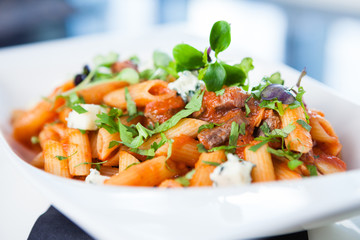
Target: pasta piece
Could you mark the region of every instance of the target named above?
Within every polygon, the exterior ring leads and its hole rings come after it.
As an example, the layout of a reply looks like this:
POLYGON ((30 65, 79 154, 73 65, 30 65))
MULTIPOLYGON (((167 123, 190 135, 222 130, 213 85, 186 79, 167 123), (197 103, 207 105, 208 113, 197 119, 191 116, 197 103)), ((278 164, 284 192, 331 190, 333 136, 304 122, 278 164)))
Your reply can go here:
POLYGON ((335 132, 330 123, 322 116, 316 112, 311 111, 310 120, 311 130, 310 132, 313 139, 320 143, 324 143, 322 145, 322 149, 326 152, 332 155, 337 156, 340 152, 342 148, 342 146, 339 141, 338 137, 335 132))
POLYGON ((68 152, 69 156, 69 167, 71 175, 80 176, 85 176, 90 174, 91 164, 82 164, 85 163, 91 163, 92 161, 90 144, 89 139, 87 133, 83 134, 77 129, 67 129, 67 135, 69 144, 69 148, 68 152))
POLYGON ((122 88, 129 85, 129 83, 125 81, 109 81, 101 84, 97 84, 91 87, 86 88, 78 91, 77 93, 84 98, 85 102, 89 104, 101 104, 105 95, 117 89, 122 88))
MULTIPOLYGON (((145 107, 146 104, 151 102, 156 101, 167 99, 176 96, 176 92, 167 88, 167 82, 160 80, 153 80, 151 81, 146 81, 135 85, 129 86, 129 92, 132 98, 138 107, 145 107)), ((126 110, 125 89, 123 88, 116 90, 111 92, 104 97, 104 102, 108 105, 126 110)))
POLYGON ((72 110, 73 109, 67 107, 65 108, 59 112, 59 120, 66 125, 67 125, 67 119, 69 114, 72 110))
POLYGON ((60 160, 56 157, 66 157, 67 155, 61 143, 53 140, 48 140, 44 145, 43 153, 44 155, 44 170, 47 172, 60 176, 68 178, 72 178, 71 177, 69 170, 68 161, 67 159, 60 160))
POLYGON ((33 165, 35 167, 42 169, 44 169, 44 157, 43 152, 40 152, 40 153, 36 155, 34 159, 31 161, 31 165, 33 165))
MULTIPOLYGON (((64 99, 58 98, 53 103, 43 100, 41 101, 34 107, 32 109, 21 114, 21 117, 15 117, 13 125, 13 135, 16 140, 26 145, 30 145, 31 144, 30 140, 32 136, 37 136, 45 124, 50 122, 54 120, 57 114, 56 109, 60 106, 64 104, 64 99)), ((74 87, 74 85, 72 82, 68 82, 55 89, 53 93, 49 97, 49 99, 54 99, 60 93, 68 90, 74 87)))
POLYGON ((275 159, 273 162, 274 166, 276 180, 286 180, 297 179, 301 179, 302 177, 299 173, 288 168, 288 166, 286 162, 280 161, 275 159))
POLYGON ((252 171, 252 176, 253 182, 257 182, 274 181, 275 179, 275 175, 274 168, 271 156, 271 154, 267 151, 268 145, 267 143, 260 147, 257 151, 253 152, 254 151, 249 150, 250 147, 259 143, 259 142, 254 141, 251 145, 246 147, 244 151, 245 160, 255 164, 255 166, 252 171))
MULTIPOLYGON (((200 156, 200 152, 198 151, 197 144, 199 144, 199 142, 188 136, 184 135, 179 135, 181 136, 175 137, 173 139, 171 154, 170 159, 175 162, 182 163, 186 164, 187 166, 194 167, 200 156)), ((170 144, 166 143, 156 151, 156 155, 168 156, 167 155, 167 153, 169 145, 170 144)))
POLYGON ((182 188, 183 186, 178 182, 172 179, 169 179, 165 180, 157 187, 162 188, 182 188))
POLYGON ((119 151, 119 156, 118 160, 119 168, 119 172, 121 172, 125 170, 132 165, 139 164, 140 162, 137 158, 125 151, 119 151))
POLYGON ((115 149, 119 147, 118 145, 112 146, 114 147, 109 148, 110 143, 113 141, 120 141, 120 138, 119 133, 110 134, 106 129, 102 128, 100 128, 98 132, 97 143, 97 154, 99 159, 102 160, 106 159, 115 149))
POLYGON ((55 117, 57 113, 50 111, 52 107, 51 103, 44 101, 39 102, 34 108, 29 111, 24 113, 22 117, 17 119, 14 123, 14 132, 13 130, 14 138, 18 141, 28 145, 30 144, 30 140, 32 136, 37 136, 44 124, 52 121, 55 117))
POLYGON ((343 172, 346 171, 346 164, 342 160, 335 156, 332 156, 323 152, 319 149, 318 148, 314 148, 314 153, 318 157, 314 159, 314 162, 319 172, 325 175, 339 172, 343 172))
POLYGON ((287 108, 287 105, 283 105, 286 109, 284 113, 282 117, 281 115, 282 129, 290 124, 294 124, 296 127, 285 139, 285 143, 288 148, 289 145, 289 149, 295 151, 303 153, 307 153, 308 152, 312 149, 313 145, 312 139, 309 131, 308 131, 300 125, 297 121, 298 120, 302 120, 306 122, 305 113, 303 108, 302 107, 298 107, 294 109, 287 108))
POLYGON ((177 175, 182 174, 174 167, 176 166, 170 162, 172 161, 167 161, 169 168, 166 165, 166 159, 164 156, 160 156, 133 166, 129 168, 125 171, 123 171, 116 175, 105 181, 105 184, 115 185, 138 186, 156 186, 166 179, 171 178, 177 175))
POLYGON ((100 172, 101 175, 105 176, 109 176, 109 177, 114 175, 118 173, 119 172, 118 168, 114 167, 107 167, 102 165, 99 172, 100 172))
POLYGON ((98 131, 89 131, 89 133, 88 133, 90 145, 92 158, 99 158, 97 148, 97 143, 98 131))
POLYGON ((195 172, 190 181, 190 186, 195 186, 199 187, 204 186, 212 186, 212 181, 210 178, 210 174, 215 170, 216 166, 208 164, 207 162, 212 162, 220 164, 226 161, 226 157, 224 152, 223 150, 220 150, 209 153, 201 153, 200 157, 195 166, 195 172))
MULTIPOLYGON (((184 118, 179 121, 175 126, 164 132, 165 136, 169 139, 172 139, 181 135, 185 135, 194 138, 197 136, 198 132, 198 128, 202 125, 207 124, 207 122, 201 120, 189 118, 184 118)), ((156 134, 147 140, 146 141, 143 145, 138 148, 143 149, 149 149, 154 142, 160 143, 161 139, 161 135, 160 134, 156 134)))
POLYGON ((57 124, 51 124, 45 125, 43 129, 39 134, 39 142, 41 147, 44 148, 44 144, 49 140, 59 141, 60 142, 65 136, 66 129, 64 125, 61 123, 57 124))

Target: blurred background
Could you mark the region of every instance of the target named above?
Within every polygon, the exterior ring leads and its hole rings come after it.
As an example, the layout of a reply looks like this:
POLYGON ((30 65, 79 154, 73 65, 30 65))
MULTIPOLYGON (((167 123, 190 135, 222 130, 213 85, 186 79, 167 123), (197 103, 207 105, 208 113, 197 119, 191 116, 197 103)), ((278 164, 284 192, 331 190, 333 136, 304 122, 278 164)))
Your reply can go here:
POLYGON ((360 85, 360 22, 360 0, 306 0, 298 1, 284 0, 252 1, 240 0, 111 0, 0 0, 0 48, 35 42, 108 32, 117 32, 128 35, 138 33, 155 27, 168 26, 185 26, 188 31, 196 35, 207 37, 211 26, 217 20, 226 20, 231 23, 236 23, 237 27, 232 29, 233 38, 239 39, 236 44, 246 50, 250 55, 267 61, 284 63, 300 71, 306 66, 309 76, 323 82, 353 98, 360 100, 357 90, 360 85))

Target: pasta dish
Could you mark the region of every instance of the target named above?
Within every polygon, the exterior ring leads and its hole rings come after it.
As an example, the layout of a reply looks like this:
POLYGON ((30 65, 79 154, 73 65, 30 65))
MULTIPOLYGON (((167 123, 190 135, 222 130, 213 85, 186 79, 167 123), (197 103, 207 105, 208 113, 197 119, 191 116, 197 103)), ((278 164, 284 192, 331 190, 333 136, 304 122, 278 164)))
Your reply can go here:
POLYGON ((310 108, 304 101, 305 91, 301 84, 305 69, 300 75, 296 86, 287 87, 279 72, 264 77, 257 85, 249 81, 249 73, 254 67, 252 58, 244 58, 237 64, 231 65, 219 59, 219 54, 228 48, 231 41, 230 24, 224 21, 218 21, 213 25, 210 35, 210 46, 201 51, 185 43, 178 44, 173 48, 172 57, 160 51, 153 52, 153 67, 140 70, 140 60, 135 56, 121 62, 115 53, 97 56, 91 69, 87 64, 74 78, 58 87, 30 110, 14 110, 12 118, 13 136, 20 143, 38 153, 31 163, 35 166, 55 175, 84 181, 88 183, 130 186, 144 186, 172 188, 210 186, 239 186, 258 182, 297 179, 346 171, 346 165, 341 159, 341 145, 334 130, 321 111, 310 108))

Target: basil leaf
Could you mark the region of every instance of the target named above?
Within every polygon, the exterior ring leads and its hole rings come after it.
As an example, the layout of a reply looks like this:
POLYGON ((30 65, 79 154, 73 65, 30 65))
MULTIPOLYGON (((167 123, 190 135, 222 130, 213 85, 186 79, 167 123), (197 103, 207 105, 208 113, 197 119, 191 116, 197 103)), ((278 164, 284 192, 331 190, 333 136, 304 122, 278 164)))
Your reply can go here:
POLYGON ((246 117, 248 117, 248 116, 251 112, 251 111, 247 103, 245 103, 246 117))
POLYGON ((203 54, 202 52, 187 44, 177 44, 173 49, 173 56, 175 60, 177 65, 178 71, 185 70, 191 70, 203 67, 205 65, 202 59, 203 58, 203 54))
POLYGON ((301 119, 300 119, 296 121, 298 124, 302 126, 302 127, 308 131, 309 131, 311 130, 311 126, 303 120, 301 119))
POLYGON ((204 163, 208 165, 215 166, 219 166, 220 164, 220 163, 208 161, 201 161, 204 163))
POLYGON ((231 129, 229 139, 229 146, 235 146, 237 145, 237 141, 240 133, 239 125, 235 122, 232 122, 231 127, 231 129))
POLYGON ((225 81, 226 76, 226 72, 224 68, 220 63, 216 62, 209 65, 207 69, 203 78, 204 81, 207 89, 209 91, 217 91, 221 89, 222 89, 223 86, 225 81))
POLYGON ((126 170, 131 167, 135 165, 137 165, 141 163, 139 162, 135 162, 131 164, 126 167, 125 170, 126 170))
POLYGON ((115 78, 117 80, 121 81, 125 81, 129 83, 130 84, 134 84, 139 83, 140 76, 139 75, 137 71, 132 68, 125 68, 119 73, 118 74, 115 78))
POLYGON ((204 145, 202 144, 197 144, 198 152, 202 153, 207 152, 208 152, 204 145))
POLYGON ((137 110, 135 102, 132 100, 131 96, 127 87, 125 87, 125 97, 127 108, 128 114, 131 116, 135 114, 136 114, 137 110))
POLYGON ((294 170, 295 169, 299 166, 303 164, 303 162, 299 160, 292 160, 288 162, 288 166, 290 170, 294 170))
POLYGON ((228 22, 224 21, 217 21, 213 26, 211 30, 210 37, 210 43, 211 49, 215 51, 215 55, 217 58, 218 53, 219 53, 225 50, 230 44, 231 40, 230 25, 228 22))
POLYGON ((219 96, 224 94, 225 90, 226 89, 221 89, 215 92, 216 96, 219 96))
POLYGON ((95 167, 99 172, 100 170, 101 164, 106 163, 108 160, 101 162, 94 162, 96 163, 90 162, 83 162, 76 165, 73 167, 77 167, 81 165, 85 165, 89 164, 91 165, 95 165, 95 167))
POLYGON ((283 85, 284 84, 284 80, 282 79, 281 78, 281 74, 278 72, 274 72, 276 73, 273 73, 270 77, 266 78, 270 83, 275 84, 279 84, 283 85))
POLYGON ((172 61, 171 57, 167 54, 163 52, 158 51, 154 51, 153 54, 153 58, 154 66, 157 67, 167 67, 172 61))
POLYGON ((133 148, 128 149, 132 152, 139 154, 144 156, 153 157, 155 156, 155 152, 154 149, 151 148, 146 150, 143 149, 133 148))
POLYGON ((250 147, 249 150, 255 152, 264 145, 269 142, 271 141, 269 140, 265 140, 257 144, 250 147))
POLYGON ((73 105, 71 108, 78 113, 81 114, 88 112, 86 109, 85 109, 80 105, 73 105))
POLYGON ((192 114, 192 113, 200 110, 202 103, 204 92, 199 90, 194 95, 189 102, 185 107, 186 108, 182 110, 177 113, 169 119, 160 125, 155 129, 155 133, 158 133, 163 132, 171 128, 177 124, 181 119, 186 117, 192 114))
POLYGON ((186 187, 190 185, 190 181, 195 172, 195 169, 194 169, 190 171, 184 176, 176 178, 175 181, 176 181, 182 185, 186 187))
POLYGON ((315 165, 306 165, 306 166, 310 173, 310 176, 317 176, 318 174, 317 173, 317 169, 315 165))
POLYGON ((118 54, 113 52, 111 52, 107 55, 98 55, 94 58, 94 62, 96 66, 102 66, 109 67, 118 60, 118 54))
POLYGON ((246 133, 246 125, 243 121, 243 124, 242 122, 239 129, 239 133, 242 135, 245 135, 246 133))
POLYGON ((211 129, 215 127, 216 126, 220 126, 224 124, 208 123, 210 124, 205 124, 200 126, 198 130, 198 132, 199 134, 202 130, 207 129, 211 129))
POLYGON ((237 148, 237 146, 217 146, 219 147, 214 147, 208 150, 208 152, 213 152, 219 150, 226 150, 228 151, 233 150, 237 148))
POLYGON ((56 158, 61 161, 64 160, 65 160, 73 156, 77 153, 77 151, 72 154, 68 156, 61 156, 57 155, 53 158, 56 158))
POLYGON ((238 68, 242 69, 247 79, 249 71, 253 70, 254 68, 253 63, 253 59, 249 57, 245 57, 247 58, 243 58, 240 64, 235 64, 234 67, 238 67, 238 68))
POLYGON ((112 140, 109 144, 108 148, 110 149, 114 147, 119 145, 121 142, 122 141, 118 141, 112 140))
POLYGON ((32 144, 36 144, 40 142, 38 137, 36 136, 32 136, 31 138, 31 142, 32 144))
POLYGON ((226 72, 226 78, 224 84, 228 86, 233 85, 244 85, 245 81, 247 77, 246 73, 240 68, 238 67, 229 65, 225 63, 221 63, 221 64, 224 68, 226 72))

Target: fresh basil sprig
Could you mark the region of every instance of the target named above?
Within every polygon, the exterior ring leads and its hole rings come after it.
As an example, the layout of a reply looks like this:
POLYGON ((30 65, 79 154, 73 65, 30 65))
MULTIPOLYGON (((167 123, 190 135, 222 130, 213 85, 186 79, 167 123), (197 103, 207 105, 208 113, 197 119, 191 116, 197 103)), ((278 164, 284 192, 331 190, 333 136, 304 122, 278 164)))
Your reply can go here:
POLYGON ((225 21, 217 21, 213 26, 211 30, 210 37, 210 42, 211 50, 212 48, 215 52, 215 58, 221 52, 228 48, 228 45, 229 47, 231 41, 230 24, 225 21))
MULTIPOLYGON (((245 82, 248 77, 248 72, 253 69, 252 60, 251 58, 244 58, 240 64, 236 64, 232 66, 225 63, 218 59, 218 54, 228 48, 231 42, 231 33, 230 24, 225 21, 218 21, 212 27, 209 39, 210 44, 210 48, 206 48, 204 52, 202 52, 191 46, 183 43, 176 45, 173 49, 173 56, 175 60, 177 71, 192 70, 199 70, 198 79, 204 81, 208 91, 213 91, 215 92, 221 90, 225 86, 244 86, 244 90, 248 90, 248 84, 245 86, 245 82), (210 54, 211 50, 215 52, 215 60, 211 60, 210 54)), ((221 95, 221 91, 217 93, 221 95)))

